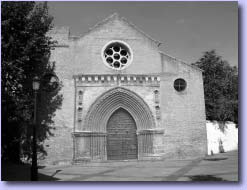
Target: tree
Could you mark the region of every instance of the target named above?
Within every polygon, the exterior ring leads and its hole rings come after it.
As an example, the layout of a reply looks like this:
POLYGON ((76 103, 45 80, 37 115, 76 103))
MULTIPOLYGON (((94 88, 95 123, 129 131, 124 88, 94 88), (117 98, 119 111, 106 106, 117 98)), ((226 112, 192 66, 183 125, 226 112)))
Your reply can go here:
POLYGON ((211 50, 204 53, 204 55, 197 62, 192 64, 197 66, 203 70, 204 90, 205 96, 206 114, 207 120, 228 121, 232 121, 238 124, 238 74, 237 67, 232 67, 225 61, 221 57, 216 54, 215 50, 211 50))
MULTIPOLYGON (((23 2, 2 2, 1 6, 2 26, 2 36, 1 40, 2 44, 2 66, 1 80, 2 102, 2 158, 14 161, 20 161, 20 146, 24 144, 27 149, 26 153, 30 155, 30 148, 29 144, 30 140, 30 135, 33 113, 33 100, 32 79, 36 76, 41 77, 48 72, 54 72, 55 67, 55 63, 50 63, 49 58, 51 49, 55 42, 45 35, 52 27, 52 22, 53 18, 49 15, 48 10, 47 3, 23 2)), ((53 94, 39 93, 39 100, 42 98, 42 102, 39 101, 39 105, 38 121, 40 123, 38 136, 40 152, 42 149, 42 142, 49 134, 53 123, 52 118, 56 109, 58 109, 63 98, 57 92, 53 94)))

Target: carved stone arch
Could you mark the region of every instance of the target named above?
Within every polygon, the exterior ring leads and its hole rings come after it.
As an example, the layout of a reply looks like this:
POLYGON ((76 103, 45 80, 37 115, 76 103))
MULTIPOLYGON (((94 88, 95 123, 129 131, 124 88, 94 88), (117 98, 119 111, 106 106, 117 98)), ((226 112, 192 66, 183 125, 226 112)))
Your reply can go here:
POLYGON ((150 109, 146 102, 137 94, 134 92, 125 88, 119 87, 115 88, 111 89, 101 95, 96 100, 90 107, 85 118, 85 124, 86 130, 97 132, 106 132, 106 128, 107 122, 112 113, 117 109, 122 108, 126 110, 131 114, 135 121, 137 126, 138 131, 149 129, 155 129, 155 123, 154 118, 150 109))

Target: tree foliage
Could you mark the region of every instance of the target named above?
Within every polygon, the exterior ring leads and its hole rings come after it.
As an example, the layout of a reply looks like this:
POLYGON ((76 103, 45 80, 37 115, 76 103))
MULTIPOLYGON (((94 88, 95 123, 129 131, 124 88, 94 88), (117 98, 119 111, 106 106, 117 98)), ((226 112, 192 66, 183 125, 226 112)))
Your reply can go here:
POLYGON ((238 124, 238 72, 237 67, 232 67, 225 61, 221 57, 217 55, 215 50, 211 50, 204 53, 204 54, 197 62, 192 64, 197 66, 203 70, 204 88, 205 97, 206 113, 207 120, 228 121, 232 121, 238 124))
MULTIPOLYGON (((2 107, 2 158, 18 161, 20 153, 20 146, 26 147, 26 153, 30 155, 30 148, 29 144, 33 117, 33 100, 32 79, 37 75, 40 79, 45 73, 54 72, 55 67, 54 63, 49 62, 50 53, 51 49, 55 42, 45 35, 52 27, 52 22, 53 18, 49 15, 48 10, 47 3, 23 2, 1 2, 2 30, 2 36, 1 40, 2 46, 2 62, 1 66, 2 70, 1 77, 2 107)), ((50 130, 53 123, 52 117, 54 116, 55 110, 59 108, 61 103, 62 99, 58 92, 51 94, 40 92, 38 98, 38 106, 39 110, 38 117, 39 124, 38 129, 39 147, 42 152, 42 141, 51 134, 50 130)))

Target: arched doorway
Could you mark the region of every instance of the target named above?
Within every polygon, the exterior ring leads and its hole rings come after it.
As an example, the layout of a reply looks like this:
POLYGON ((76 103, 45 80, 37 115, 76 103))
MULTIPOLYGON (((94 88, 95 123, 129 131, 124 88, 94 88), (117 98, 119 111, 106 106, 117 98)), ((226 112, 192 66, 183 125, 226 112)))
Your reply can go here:
POLYGON ((115 160, 138 159, 145 159, 154 153, 153 138, 155 126, 155 121, 148 104, 136 93, 128 89, 121 87, 116 87, 105 92, 98 97, 92 104, 86 114, 83 124, 83 131, 74 133, 74 160, 88 159, 95 160, 115 160), (125 141, 121 140, 120 142, 110 139, 114 133, 119 133, 120 139, 125 139, 125 141), (113 151, 114 147, 109 146, 113 143, 119 144, 116 147, 123 152, 113 153, 108 152, 113 151), (128 134, 120 134, 125 131, 121 130, 125 124, 120 122, 125 120, 128 124, 127 130, 128 134), (128 147, 124 148, 120 147, 120 144, 128 147), (133 148, 126 148, 131 147, 127 145, 130 144, 133 148), (124 117, 124 119, 116 119, 124 117), (114 129, 115 126, 118 130, 114 129), (117 120, 117 123, 113 121, 117 120))
POLYGON ((137 159, 137 153, 138 155, 137 147, 138 147, 137 143, 136 124, 133 118, 130 114, 129 112, 122 108, 119 108, 111 115, 107 123, 107 159, 110 160, 122 160, 137 159))

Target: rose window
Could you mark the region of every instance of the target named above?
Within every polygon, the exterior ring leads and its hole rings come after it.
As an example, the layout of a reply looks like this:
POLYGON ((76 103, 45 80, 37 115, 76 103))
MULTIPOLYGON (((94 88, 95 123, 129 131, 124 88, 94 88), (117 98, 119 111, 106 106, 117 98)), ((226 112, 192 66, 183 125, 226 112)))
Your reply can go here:
POLYGON ((115 42, 108 43, 103 49, 102 56, 105 64, 109 67, 114 69, 119 70, 126 68, 131 62, 132 60, 132 56, 133 56, 129 47, 126 43, 118 41, 113 41, 115 42))

